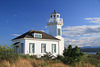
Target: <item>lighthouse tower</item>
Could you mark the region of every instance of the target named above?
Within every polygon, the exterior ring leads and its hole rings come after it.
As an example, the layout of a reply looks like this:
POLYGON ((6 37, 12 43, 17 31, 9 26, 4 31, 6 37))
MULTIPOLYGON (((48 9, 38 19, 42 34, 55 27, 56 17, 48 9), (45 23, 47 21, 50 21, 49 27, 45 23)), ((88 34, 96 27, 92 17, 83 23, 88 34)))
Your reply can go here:
POLYGON ((64 48, 64 38, 62 36, 62 32, 63 20, 64 19, 60 18, 60 14, 55 11, 57 10, 54 10, 54 12, 50 14, 50 19, 48 19, 47 24, 49 28, 49 34, 59 39, 60 39, 59 44, 58 51, 60 55, 62 55, 64 48))

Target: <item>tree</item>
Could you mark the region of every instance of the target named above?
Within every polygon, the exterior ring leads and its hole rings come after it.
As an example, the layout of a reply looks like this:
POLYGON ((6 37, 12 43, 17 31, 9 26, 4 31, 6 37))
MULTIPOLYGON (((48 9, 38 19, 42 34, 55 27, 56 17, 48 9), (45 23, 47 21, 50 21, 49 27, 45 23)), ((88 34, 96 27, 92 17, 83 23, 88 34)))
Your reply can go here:
POLYGON ((63 52, 64 58, 64 60, 63 60, 65 64, 75 64, 73 63, 78 62, 82 59, 80 58, 84 55, 81 51, 80 53, 80 48, 76 46, 73 48, 72 49, 72 45, 69 45, 67 50, 66 46, 63 52))

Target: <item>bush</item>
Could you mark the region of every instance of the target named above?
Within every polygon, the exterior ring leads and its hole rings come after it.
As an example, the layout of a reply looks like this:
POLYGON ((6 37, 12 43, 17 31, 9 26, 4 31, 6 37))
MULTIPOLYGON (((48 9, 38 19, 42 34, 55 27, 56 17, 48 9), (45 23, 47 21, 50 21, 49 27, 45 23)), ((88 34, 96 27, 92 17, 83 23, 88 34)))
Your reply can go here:
POLYGON ((69 45, 67 50, 67 48, 65 48, 63 53, 64 57, 63 62, 66 64, 70 64, 68 65, 73 64, 76 62, 78 62, 82 59, 80 58, 84 55, 81 51, 80 53, 80 48, 77 47, 77 46, 73 48, 72 49, 72 45, 69 45))
POLYGON ((6 45, 4 46, 0 45, 0 61, 7 60, 7 61, 12 62, 18 59, 19 58, 19 54, 14 53, 14 49, 13 48, 6 45))
POLYGON ((49 64, 47 62, 43 62, 42 65, 42 67, 47 67, 49 64))
POLYGON ((100 52, 96 52, 96 55, 100 55, 100 52))
POLYGON ((57 55, 56 59, 63 61, 64 60, 64 56, 58 55, 57 55))
POLYGON ((30 59, 30 58, 29 54, 25 54, 27 55, 22 55, 20 56, 24 59, 30 59))
POLYGON ((31 55, 30 58, 38 59, 37 58, 37 56, 35 55, 31 55))
POLYGON ((96 66, 97 67, 98 67, 98 63, 100 63, 100 55, 89 55, 84 57, 83 56, 83 60, 85 63, 89 63, 96 66))
POLYGON ((41 58, 45 60, 50 60, 54 58, 56 56, 54 56, 49 52, 50 53, 46 52, 47 53, 43 56, 41 58))

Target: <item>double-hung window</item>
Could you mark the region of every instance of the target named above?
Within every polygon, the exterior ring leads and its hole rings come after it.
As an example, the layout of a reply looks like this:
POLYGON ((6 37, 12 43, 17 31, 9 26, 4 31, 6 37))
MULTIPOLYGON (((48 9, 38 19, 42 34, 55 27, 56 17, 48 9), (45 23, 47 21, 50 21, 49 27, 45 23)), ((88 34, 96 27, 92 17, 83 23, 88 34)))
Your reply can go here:
POLYGON ((46 53, 46 45, 47 44, 43 43, 41 45, 41 53, 46 53))
POLYGON ((29 43, 29 53, 35 53, 35 44, 33 43, 29 43))
POLYGON ((56 53, 56 44, 52 44, 52 53, 56 53))

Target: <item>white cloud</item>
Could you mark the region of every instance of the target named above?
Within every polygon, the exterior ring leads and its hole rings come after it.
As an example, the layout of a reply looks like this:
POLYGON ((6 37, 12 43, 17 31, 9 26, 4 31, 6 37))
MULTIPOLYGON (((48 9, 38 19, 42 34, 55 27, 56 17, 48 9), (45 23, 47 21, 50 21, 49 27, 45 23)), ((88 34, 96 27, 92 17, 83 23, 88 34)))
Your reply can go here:
MULTIPOLYGON (((87 46, 91 46, 95 47, 96 46, 100 46, 100 25, 83 25, 81 26, 68 26, 64 28, 63 29, 63 35, 68 37, 66 38, 65 36, 65 46, 68 46, 70 44, 74 46, 76 46, 76 45, 80 47, 87 46)), ((93 18, 85 18, 85 20, 87 20, 92 23, 98 23, 99 24, 100 22, 100 17, 95 17, 93 18)))
POLYGON ((44 30, 40 30, 40 31, 45 32, 44 30))
POLYGON ((21 36, 18 34, 11 34, 14 36, 21 36))
POLYGON ((77 39, 73 39, 65 38, 65 46, 68 46, 70 44, 74 46, 76 46, 76 45, 80 47, 87 46, 100 46, 100 36, 92 36, 90 37, 78 37, 77 39))
POLYGON ((66 36, 72 37, 76 36, 85 35, 83 36, 90 35, 99 34, 100 32, 100 25, 94 25, 86 26, 88 25, 84 25, 80 26, 70 26, 63 28, 63 35, 66 36))
POLYGON ((92 23, 100 23, 100 17, 96 17, 94 18, 85 18, 85 20, 87 20, 92 23))

